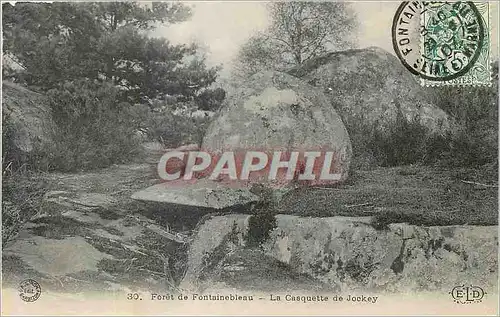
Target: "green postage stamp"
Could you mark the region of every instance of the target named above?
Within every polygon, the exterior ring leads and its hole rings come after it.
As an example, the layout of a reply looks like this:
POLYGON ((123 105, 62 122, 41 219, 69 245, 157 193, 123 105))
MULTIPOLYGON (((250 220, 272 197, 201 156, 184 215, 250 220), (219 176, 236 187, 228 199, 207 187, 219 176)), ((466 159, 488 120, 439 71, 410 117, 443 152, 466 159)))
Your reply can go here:
POLYGON ((411 72, 420 77, 421 84, 425 86, 464 85, 491 85, 491 63, 490 14, 490 4, 486 2, 427 2, 413 1, 403 3, 396 14, 395 23, 398 27, 393 29, 393 38, 396 50, 403 63, 411 72))

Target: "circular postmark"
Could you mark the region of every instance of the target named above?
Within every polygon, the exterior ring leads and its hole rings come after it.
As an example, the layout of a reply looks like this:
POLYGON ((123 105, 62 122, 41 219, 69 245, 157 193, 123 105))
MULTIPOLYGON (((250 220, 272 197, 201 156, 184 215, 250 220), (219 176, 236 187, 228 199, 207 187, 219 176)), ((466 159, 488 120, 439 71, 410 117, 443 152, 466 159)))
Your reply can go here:
POLYGON ((39 283, 32 279, 26 279, 21 282, 19 286, 19 295, 22 300, 26 302, 33 302, 37 300, 40 296, 41 294, 41 287, 39 283))
POLYGON ((462 76, 472 67, 479 57, 485 37, 483 20, 474 3, 470 2, 432 2, 413 1, 404 2, 399 6, 393 19, 392 34, 393 47, 397 55, 407 69, 414 74, 424 79, 436 81, 446 81, 462 76))

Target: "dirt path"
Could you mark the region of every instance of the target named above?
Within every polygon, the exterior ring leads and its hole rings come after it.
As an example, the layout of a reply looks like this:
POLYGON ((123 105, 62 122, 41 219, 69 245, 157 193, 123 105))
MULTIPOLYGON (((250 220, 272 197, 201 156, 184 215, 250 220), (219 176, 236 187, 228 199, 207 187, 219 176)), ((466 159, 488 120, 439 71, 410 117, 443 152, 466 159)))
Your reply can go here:
POLYGON ((72 174, 56 173, 45 174, 41 176, 49 184, 39 211, 22 229, 16 238, 5 245, 3 251, 3 276, 4 285, 16 287, 21 280, 27 278, 35 278, 47 288, 63 292, 96 291, 128 291, 136 289, 175 289, 176 280, 182 272, 182 261, 186 246, 182 239, 165 231, 153 221, 141 215, 141 211, 146 207, 139 202, 133 201, 130 197, 133 192, 157 183, 153 153, 146 163, 116 165, 98 171, 72 174), (177 261, 171 261, 169 257, 175 257, 177 261))

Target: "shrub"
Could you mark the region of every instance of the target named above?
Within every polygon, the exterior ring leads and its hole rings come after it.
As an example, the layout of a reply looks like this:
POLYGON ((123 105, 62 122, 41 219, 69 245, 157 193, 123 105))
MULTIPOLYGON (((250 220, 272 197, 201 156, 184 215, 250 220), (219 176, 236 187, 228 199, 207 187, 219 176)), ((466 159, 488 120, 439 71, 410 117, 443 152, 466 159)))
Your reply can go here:
POLYGON ((449 114, 453 118, 456 123, 457 128, 455 132, 446 136, 446 141, 441 144, 443 149, 442 154, 442 163, 451 166, 479 166, 485 164, 497 164, 498 158, 498 62, 492 64, 492 87, 440 87, 428 88, 434 103, 449 114))
POLYGON ((31 219, 39 210, 44 194, 47 189, 46 181, 42 178, 28 172, 19 170, 15 171, 4 171, 2 181, 2 239, 4 244, 14 238, 23 224, 31 219))
POLYGON ((249 219, 249 227, 248 232, 246 236, 246 245, 249 247, 258 247, 267 240, 270 236, 270 232, 277 227, 276 218, 272 213, 263 211, 259 211, 251 216, 249 219))
POLYGON ((428 161, 434 162, 440 165, 451 167, 478 167, 487 164, 497 164, 498 152, 498 147, 495 141, 491 141, 497 139, 497 133, 493 131, 489 132, 483 131, 471 131, 467 132, 463 127, 453 133, 449 133, 445 136, 433 138, 429 146, 434 149, 427 151, 435 153, 435 158, 428 161))
POLYGON ((451 166, 479 166, 490 163, 496 163, 498 159, 498 85, 496 83, 491 87, 442 87, 434 88, 434 102, 440 107, 449 113, 455 119, 457 128, 455 132, 446 136, 447 143, 442 144, 443 152, 442 163, 451 166))
POLYGON ((193 116, 193 109, 189 103, 184 111, 178 110, 183 108, 183 104, 178 104, 176 105, 166 105, 156 108, 158 110, 153 112, 147 124, 150 132, 150 137, 160 142, 167 147, 177 147, 181 145, 193 143, 200 144, 211 120, 211 118, 207 116, 193 116))
POLYGON ((277 223, 275 215, 277 212, 277 202, 273 195, 273 190, 262 185, 256 185, 250 190, 261 197, 260 199, 254 207, 253 213, 249 218, 248 227, 248 231, 245 237, 246 247, 260 247, 270 236, 271 231, 277 227, 277 223))
POLYGON ((222 103, 226 96, 225 90, 219 87, 214 89, 207 89, 202 92, 195 98, 195 102, 198 108, 202 110, 206 110, 215 111, 221 107, 222 103))
POLYGON ((398 111, 394 124, 390 126, 387 132, 383 132, 379 130, 374 130, 371 146, 371 150, 378 159, 381 166, 394 166, 412 164, 421 162, 425 154, 426 143, 430 133, 427 128, 420 123, 420 117, 417 115, 409 120, 405 119, 401 111, 398 111))
POLYGON ((350 135, 353 146, 353 164, 354 168, 365 169, 376 166, 393 166, 420 163, 426 160, 429 142, 433 138, 428 129, 420 123, 420 116, 416 115, 408 121, 399 108, 395 121, 385 129, 380 129, 377 123, 369 124, 362 118, 346 122, 346 127, 350 135))
POLYGON ((417 163, 432 164, 438 164, 448 166, 466 166, 475 167, 487 164, 497 164, 498 156, 498 61, 492 65, 493 71, 493 85, 489 87, 426 87, 431 102, 448 113, 454 125, 453 131, 445 135, 430 134, 420 125, 418 115, 409 121, 405 120, 399 112, 395 124, 387 131, 378 131, 376 124, 370 125, 362 117, 357 120, 345 121, 353 146, 353 167, 364 169, 375 166, 388 166, 417 163))
POLYGON ((134 136, 135 128, 133 118, 130 114, 130 104, 117 102, 119 90, 109 83, 97 83, 86 80, 80 80, 73 82, 67 82, 59 88, 50 90, 48 94, 52 115, 57 127, 53 137, 54 142, 37 149, 32 158, 36 166, 45 170, 57 170, 66 172, 105 167, 115 163, 121 163, 126 161, 137 153, 138 149, 137 142, 134 136))

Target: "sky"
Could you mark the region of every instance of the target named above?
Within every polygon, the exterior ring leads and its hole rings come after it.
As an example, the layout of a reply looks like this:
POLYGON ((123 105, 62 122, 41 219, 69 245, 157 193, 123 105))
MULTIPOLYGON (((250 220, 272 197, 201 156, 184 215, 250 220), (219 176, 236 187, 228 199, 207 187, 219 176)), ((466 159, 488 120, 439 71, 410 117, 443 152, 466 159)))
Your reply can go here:
MULTIPOLYGON (((208 1, 204 2, 185 2, 193 8, 193 16, 189 21, 169 26, 158 27, 152 35, 165 37, 176 44, 194 42, 203 43, 207 50, 207 62, 211 65, 223 64, 227 72, 231 61, 236 55, 240 46, 256 31, 264 30, 268 25, 269 21, 264 2, 224 1, 208 1)), ((393 16, 401 1, 357 1, 351 3, 353 9, 357 16, 360 25, 358 33, 358 48, 374 46, 378 46, 389 52, 394 54, 391 36, 391 28, 393 16)), ((498 47, 498 18, 492 24, 494 38, 493 47, 498 47)), ((498 4, 491 2, 490 7, 498 13, 498 4)), ((493 54, 498 57, 498 51, 493 54)), ((492 15, 498 17, 497 13, 492 15)))

